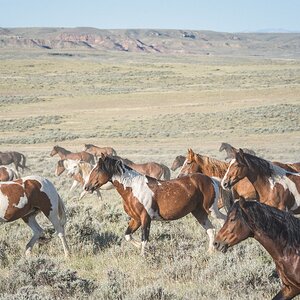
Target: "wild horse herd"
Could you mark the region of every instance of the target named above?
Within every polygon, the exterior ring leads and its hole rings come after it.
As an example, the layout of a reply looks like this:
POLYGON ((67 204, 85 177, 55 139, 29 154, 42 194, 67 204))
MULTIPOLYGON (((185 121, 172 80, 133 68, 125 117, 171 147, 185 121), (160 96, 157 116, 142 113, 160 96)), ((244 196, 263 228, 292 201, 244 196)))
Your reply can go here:
MULTIPOLYGON (((86 144, 83 151, 74 153, 58 146, 54 146, 50 154, 60 156, 54 173, 59 177, 64 171, 73 178, 72 191, 78 184, 82 187, 80 199, 88 193, 96 192, 99 198, 102 198, 100 191, 107 189, 115 189, 122 196, 124 209, 130 218, 125 234, 125 239, 140 249, 142 256, 147 252, 147 243, 149 239, 150 225, 153 220, 172 221, 191 213, 205 230, 209 239, 208 251, 212 252, 216 249, 225 253, 227 249, 250 237, 260 242, 272 257, 283 286, 274 299, 291 299, 300 293, 300 221, 297 216, 300 212, 300 162, 292 163, 269 161, 257 156, 252 150, 235 148, 227 143, 222 143, 219 151, 226 151, 226 159, 222 161, 196 153, 190 148, 186 156, 180 155, 176 157, 171 167, 172 172, 180 168, 178 175, 172 179, 170 170, 167 166, 154 162, 139 164, 118 155, 112 147, 98 147, 91 144, 86 144), (216 235, 214 226, 209 217, 217 219, 222 227, 216 235), (141 242, 134 239, 132 234, 141 227, 141 242)), ((33 231, 33 236, 26 246, 26 255, 30 255, 34 244, 43 238, 43 230, 36 220, 36 215, 41 211, 53 225, 62 243, 65 255, 69 256, 69 248, 65 237, 66 211, 64 204, 53 184, 48 179, 35 175, 20 178, 19 170, 27 168, 25 156, 18 152, 0 152, 0 222, 9 222, 22 218, 33 231), (11 164, 15 167, 7 166, 11 164)))

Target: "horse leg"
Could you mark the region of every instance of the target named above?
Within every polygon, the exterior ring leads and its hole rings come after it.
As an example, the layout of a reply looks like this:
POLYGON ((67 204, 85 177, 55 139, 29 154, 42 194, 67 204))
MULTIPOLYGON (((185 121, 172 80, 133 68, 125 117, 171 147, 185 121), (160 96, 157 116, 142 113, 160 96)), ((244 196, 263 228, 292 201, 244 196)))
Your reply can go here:
POLYGON ((216 219, 217 219, 221 226, 223 226, 223 224, 224 224, 227 217, 226 215, 219 211, 218 206, 218 198, 209 209, 211 213, 211 216, 216 219))
POLYGON ((33 236, 29 242, 26 246, 26 250, 25 255, 30 257, 32 249, 34 245, 39 238, 43 236, 44 230, 40 227, 35 218, 37 213, 32 213, 34 214, 31 214, 22 218, 25 223, 31 228, 33 232, 33 236))
POLYGON ((214 227, 208 218, 208 216, 206 212, 203 208, 198 208, 191 212, 193 215, 197 220, 201 226, 205 229, 207 234, 209 238, 209 245, 208 252, 210 253, 214 252, 214 248, 213 243, 215 236, 215 231, 214 227))
POLYGON ((128 226, 125 232, 125 240, 131 242, 135 247, 139 248, 141 247, 141 243, 132 238, 132 234, 141 226, 141 222, 136 220, 132 218, 131 218, 128 224, 128 226))
POLYGON ((74 180, 72 185, 69 191, 71 193, 75 188, 78 184, 78 181, 74 180))
POLYGON ((145 248, 147 243, 149 240, 150 227, 151 223, 151 219, 147 212, 145 211, 141 216, 142 234, 142 236, 141 241, 142 239, 141 255, 144 256, 145 252, 145 248))

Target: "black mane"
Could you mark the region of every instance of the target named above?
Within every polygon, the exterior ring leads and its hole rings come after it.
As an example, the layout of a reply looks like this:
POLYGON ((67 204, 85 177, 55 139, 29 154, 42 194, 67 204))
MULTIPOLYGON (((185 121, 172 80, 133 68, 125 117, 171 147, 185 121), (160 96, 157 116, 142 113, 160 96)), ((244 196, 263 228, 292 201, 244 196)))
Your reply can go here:
POLYGON ((300 249, 300 220, 288 212, 282 211, 270 206, 254 201, 246 201, 245 203, 246 213, 240 206, 238 201, 232 206, 238 208, 239 215, 243 215, 243 218, 247 224, 248 224, 252 231, 257 230, 261 231, 274 241, 283 242, 285 247, 291 247, 300 249))
POLYGON ((117 159, 110 157, 106 157, 103 162, 102 169, 111 175, 117 175, 121 176, 126 170, 131 170, 133 169, 123 163, 122 159, 117 159))
POLYGON ((244 153, 244 158, 249 167, 250 168, 254 169, 259 175, 268 177, 272 177, 273 174, 274 176, 274 168, 272 168, 272 163, 262 158, 246 153, 244 153))

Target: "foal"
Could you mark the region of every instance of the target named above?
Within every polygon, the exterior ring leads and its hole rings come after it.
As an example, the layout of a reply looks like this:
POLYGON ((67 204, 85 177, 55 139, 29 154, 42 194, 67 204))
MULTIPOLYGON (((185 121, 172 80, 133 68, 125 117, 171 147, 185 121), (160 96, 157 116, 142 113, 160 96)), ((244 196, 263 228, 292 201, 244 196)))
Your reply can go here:
POLYGON ((300 293, 300 220, 289 213, 277 209, 260 203, 256 201, 247 201, 241 199, 235 203, 228 214, 226 222, 218 233, 214 242, 215 249, 226 252, 228 248, 233 246, 246 239, 251 236, 258 241, 269 253, 272 257, 275 263, 277 271, 283 285, 281 291, 272 299, 291 299, 300 293))
POLYGON ((85 185, 85 190, 92 192, 98 189, 104 184, 111 181, 123 199, 124 209, 131 218, 125 234, 126 241, 130 241, 139 248, 140 244, 132 239, 132 235, 141 225, 142 229, 142 235, 141 254, 144 254, 146 244, 149 238, 150 226, 152 220, 168 221, 179 219, 190 213, 195 217, 200 224, 206 231, 209 237, 209 251, 213 251, 214 228, 208 217, 210 213, 223 223, 226 217, 218 211, 217 204, 219 193, 218 183, 213 179, 202 174, 194 174, 177 179, 166 181, 162 181, 140 174, 128 166, 124 165, 122 161, 107 157, 102 156, 99 160, 97 165, 93 168, 85 185))

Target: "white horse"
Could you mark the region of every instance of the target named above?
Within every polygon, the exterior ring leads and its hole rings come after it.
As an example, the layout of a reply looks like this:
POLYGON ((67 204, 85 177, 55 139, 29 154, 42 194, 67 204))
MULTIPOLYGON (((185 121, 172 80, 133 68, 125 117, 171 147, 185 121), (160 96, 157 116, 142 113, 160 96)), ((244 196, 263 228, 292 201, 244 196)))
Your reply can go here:
MULTIPOLYGON (((56 176, 58 176, 64 172, 66 170, 68 175, 72 177, 74 180, 72 185, 70 189, 70 192, 79 184, 83 187, 88 178, 90 173, 94 166, 90 163, 78 160, 74 160, 67 159, 58 161, 57 166, 55 172, 56 176)), ((109 183, 101 188, 104 190, 108 190, 114 188, 112 184, 109 183)), ((87 193, 86 191, 83 191, 80 195, 79 199, 81 200, 87 193)), ((97 195, 99 199, 103 199, 102 198, 100 191, 96 191, 97 195)))

